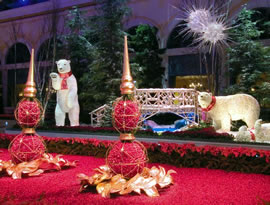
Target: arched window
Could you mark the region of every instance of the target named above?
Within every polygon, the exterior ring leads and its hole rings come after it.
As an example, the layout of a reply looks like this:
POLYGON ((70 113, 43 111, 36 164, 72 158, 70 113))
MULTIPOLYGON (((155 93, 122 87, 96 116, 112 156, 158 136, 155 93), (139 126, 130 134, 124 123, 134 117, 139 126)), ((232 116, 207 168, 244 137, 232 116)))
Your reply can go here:
POLYGON ((184 23, 185 22, 180 22, 172 31, 169 36, 169 37, 167 41, 167 48, 171 49, 172 48, 177 48, 188 47, 192 46, 193 40, 192 36, 188 34, 185 32, 183 32, 186 26, 184 23))
POLYGON ((8 53, 6 57, 6 64, 11 64, 22 63, 29 62, 30 60, 30 53, 26 45, 22 43, 15 43, 8 51, 8 53))
POLYGON ((56 52, 58 52, 62 45, 62 42, 60 40, 56 40, 56 42, 54 42, 53 38, 49 38, 51 39, 48 39, 42 43, 37 53, 37 60, 40 61, 44 61, 51 60, 53 59, 54 51, 54 45, 56 49, 56 52))
POLYGON ((169 36, 167 42, 167 49, 173 49, 172 52, 167 52, 171 55, 168 56, 168 73, 169 87, 175 88, 192 88, 196 87, 197 89, 206 90, 208 86, 207 87, 208 80, 207 73, 209 74, 211 70, 211 65, 209 56, 207 56, 203 59, 198 53, 198 49, 194 49, 190 47, 195 47, 199 44, 193 42, 194 38, 191 34, 187 34, 185 31, 186 26, 184 22, 180 22, 172 31, 169 36))
POLYGON ((146 24, 141 24, 131 28, 127 31, 130 35, 129 44, 129 48, 135 53, 131 54, 131 62, 136 64, 140 66, 137 70, 136 75, 137 83, 136 87, 151 88, 160 88, 162 85, 162 76, 164 73, 164 69, 162 66, 162 59, 160 56, 160 54, 164 53, 164 50, 159 49, 159 46, 157 36, 158 29, 156 27, 146 24))
POLYGON ((22 43, 16 43, 9 49, 6 58, 6 64, 14 64, 14 68, 13 66, 8 69, 8 106, 15 107, 18 101, 20 96, 22 96, 22 92, 27 79, 29 65, 21 67, 18 67, 17 63, 29 63, 30 61, 30 53, 26 45, 22 43))

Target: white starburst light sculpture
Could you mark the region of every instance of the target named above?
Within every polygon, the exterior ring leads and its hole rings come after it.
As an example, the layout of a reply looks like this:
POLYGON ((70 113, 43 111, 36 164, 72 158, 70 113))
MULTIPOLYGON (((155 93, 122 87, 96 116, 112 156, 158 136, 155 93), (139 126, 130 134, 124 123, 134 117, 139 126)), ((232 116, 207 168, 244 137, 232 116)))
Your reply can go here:
MULTIPOLYGON (((180 34, 184 34, 188 36, 192 35, 194 38, 192 45, 198 45, 199 48, 205 49, 210 53, 213 47, 221 47, 227 46, 227 41, 230 40, 227 33, 230 28, 228 25, 227 15, 226 12, 220 12, 221 8, 217 7, 214 3, 208 5, 204 5, 201 3, 196 4, 194 1, 193 4, 186 2, 182 8, 177 10, 182 12, 183 17, 177 19, 184 21, 184 27, 180 34)), ((226 7, 226 4, 222 5, 226 7)))
POLYGON ((204 28, 203 33, 201 38, 206 42, 210 42, 214 44, 215 44, 219 41, 222 41, 228 35, 223 32, 227 29, 220 23, 215 22, 211 22, 206 26, 204 28))
POLYGON ((193 9, 195 10, 191 10, 186 20, 184 20, 188 23, 186 24, 188 29, 190 29, 190 31, 198 34, 202 32, 205 27, 206 27, 208 22, 211 22, 212 17, 209 11, 210 10, 202 9, 193 9))
POLYGON ((198 37, 198 38, 194 41, 199 42, 199 47, 207 47, 209 51, 210 52, 213 47, 221 47, 228 46, 227 41, 231 40, 230 39, 228 36, 227 31, 228 30, 231 28, 227 26, 225 22, 221 21, 220 22, 216 21, 211 21, 213 22, 210 22, 204 27, 202 32, 200 33, 198 37))

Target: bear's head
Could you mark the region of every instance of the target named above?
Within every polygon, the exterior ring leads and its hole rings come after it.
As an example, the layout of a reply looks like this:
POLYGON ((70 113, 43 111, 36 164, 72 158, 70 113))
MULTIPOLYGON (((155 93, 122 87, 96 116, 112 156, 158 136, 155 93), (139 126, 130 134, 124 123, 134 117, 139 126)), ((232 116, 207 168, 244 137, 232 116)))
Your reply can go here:
POLYGON ((57 67, 59 73, 67 73, 71 71, 70 62, 72 61, 64 59, 59 59, 61 60, 56 61, 57 67))
POLYGON ((199 105, 203 108, 207 108, 210 104, 212 100, 212 95, 211 93, 203 92, 199 92, 198 99, 199 105))
POLYGON ((239 128, 239 132, 243 132, 247 131, 247 126, 244 125, 239 128))

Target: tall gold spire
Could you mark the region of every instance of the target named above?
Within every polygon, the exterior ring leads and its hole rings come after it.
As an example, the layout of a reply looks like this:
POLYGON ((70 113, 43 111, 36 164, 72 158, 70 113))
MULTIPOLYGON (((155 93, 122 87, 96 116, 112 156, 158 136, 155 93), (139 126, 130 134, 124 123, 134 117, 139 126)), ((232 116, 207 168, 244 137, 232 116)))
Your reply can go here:
POLYGON ((32 49, 31 54, 31 59, 29 68, 28 77, 26 84, 26 86, 24 90, 24 97, 35 97, 37 92, 36 87, 36 85, 34 81, 34 49, 32 49))
POLYGON ((133 94, 134 88, 135 87, 133 83, 133 79, 131 75, 129 62, 128 47, 127 40, 127 36, 125 36, 124 39, 124 49, 123 66, 123 76, 122 76, 120 88, 121 92, 122 95, 127 94, 133 94))

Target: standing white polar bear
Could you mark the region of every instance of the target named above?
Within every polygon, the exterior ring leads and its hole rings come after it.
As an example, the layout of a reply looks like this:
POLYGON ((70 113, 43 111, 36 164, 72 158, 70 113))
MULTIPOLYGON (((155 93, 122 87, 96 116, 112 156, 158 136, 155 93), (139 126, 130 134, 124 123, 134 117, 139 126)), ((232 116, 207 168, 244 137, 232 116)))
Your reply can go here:
POLYGON ((57 91, 57 103, 55 111, 55 114, 56 126, 64 126, 65 122, 66 113, 68 113, 71 127, 72 126, 79 126, 79 117, 80 107, 79 107, 77 91, 78 90, 77 86, 77 82, 75 76, 72 74, 70 65, 70 61, 65 59, 60 59, 62 60, 56 61, 56 62, 59 74, 57 73, 51 73, 50 76, 52 80, 52 84, 53 88, 57 91))
POLYGON ((242 120, 246 123, 249 128, 252 128, 259 117, 260 111, 260 107, 256 99, 249 95, 245 94, 240 94, 225 96, 221 96, 213 97, 210 93, 204 92, 200 92, 198 96, 198 100, 201 107, 203 111, 207 111, 210 117, 213 121, 214 126, 216 130, 221 129, 225 131, 230 131, 231 125, 231 120, 242 120))

